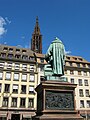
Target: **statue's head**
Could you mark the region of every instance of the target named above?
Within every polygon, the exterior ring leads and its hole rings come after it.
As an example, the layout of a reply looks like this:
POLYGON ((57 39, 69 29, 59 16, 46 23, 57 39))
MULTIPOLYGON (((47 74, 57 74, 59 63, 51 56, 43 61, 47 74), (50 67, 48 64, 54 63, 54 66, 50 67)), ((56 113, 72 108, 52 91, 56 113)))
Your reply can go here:
POLYGON ((59 43, 63 44, 61 40, 60 39, 56 37, 54 41, 51 42, 54 43, 59 43))

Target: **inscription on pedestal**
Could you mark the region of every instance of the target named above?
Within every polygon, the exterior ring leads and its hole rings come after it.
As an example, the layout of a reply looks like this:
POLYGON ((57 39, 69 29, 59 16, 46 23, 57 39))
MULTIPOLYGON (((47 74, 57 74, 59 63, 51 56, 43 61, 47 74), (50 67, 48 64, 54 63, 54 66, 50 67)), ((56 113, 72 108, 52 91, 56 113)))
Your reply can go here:
POLYGON ((55 91, 51 91, 47 90, 45 94, 46 95, 45 98, 45 109, 49 109, 52 110, 57 109, 55 110, 60 110, 63 109, 61 110, 70 109, 74 109, 74 97, 72 92, 67 92, 55 91))

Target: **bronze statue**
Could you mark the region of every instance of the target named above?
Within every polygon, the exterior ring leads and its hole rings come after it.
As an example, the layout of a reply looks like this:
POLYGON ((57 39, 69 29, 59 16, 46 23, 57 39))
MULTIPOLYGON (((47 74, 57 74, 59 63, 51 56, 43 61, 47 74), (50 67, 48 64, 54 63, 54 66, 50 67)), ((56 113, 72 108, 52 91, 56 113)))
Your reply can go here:
POLYGON ((46 54, 45 58, 47 62, 51 67, 52 71, 52 75, 59 76, 60 76, 64 75, 64 71, 65 59, 65 49, 63 44, 62 41, 57 38, 53 41, 52 42, 49 47, 46 54))

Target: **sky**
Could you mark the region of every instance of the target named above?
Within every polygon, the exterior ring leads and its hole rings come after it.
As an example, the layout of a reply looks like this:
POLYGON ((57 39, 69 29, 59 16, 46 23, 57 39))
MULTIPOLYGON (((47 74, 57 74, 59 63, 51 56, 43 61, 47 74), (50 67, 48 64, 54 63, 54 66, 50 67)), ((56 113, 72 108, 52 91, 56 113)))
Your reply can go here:
POLYGON ((43 41, 42 46, 43 44, 43 53, 45 54, 49 46, 53 40, 57 37, 62 41, 65 47, 65 49, 69 55, 80 56, 90 62, 90 0, 0 0, 0 44, 5 44, 11 46, 17 46, 25 48, 29 48, 30 46, 32 35, 35 25, 36 21, 36 17, 38 16, 40 29, 41 31, 43 41))

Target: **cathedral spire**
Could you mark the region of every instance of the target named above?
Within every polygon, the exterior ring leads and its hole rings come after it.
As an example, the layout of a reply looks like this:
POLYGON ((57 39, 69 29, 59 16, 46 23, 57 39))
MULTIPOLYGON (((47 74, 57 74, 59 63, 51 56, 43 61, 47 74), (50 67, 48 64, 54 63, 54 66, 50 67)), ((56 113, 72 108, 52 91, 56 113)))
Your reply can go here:
POLYGON ((40 34, 40 29, 38 19, 38 15, 36 18, 36 23, 34 31, 34 34, 40 34))
POLYGON ((42 53, 42 36, 40 32, 39 22, 38 21, 38 17, 36 17, 36 23, 33 34, 32 33, 31 46, 31 50, 33 50, 33 51, 38 53, 42 53))

